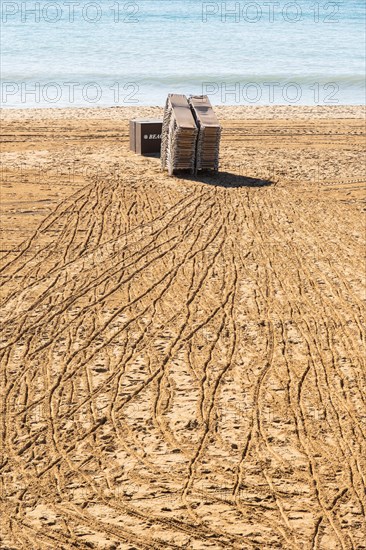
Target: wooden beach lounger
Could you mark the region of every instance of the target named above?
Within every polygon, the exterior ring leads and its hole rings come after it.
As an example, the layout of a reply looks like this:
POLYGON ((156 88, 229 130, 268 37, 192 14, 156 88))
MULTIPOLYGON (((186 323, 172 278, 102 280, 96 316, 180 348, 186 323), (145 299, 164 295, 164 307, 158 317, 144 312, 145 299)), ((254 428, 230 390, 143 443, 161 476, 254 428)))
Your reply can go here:
POLYGON ((196 143, 198 131, 190 106, 185 95, 169 94, 164 111, 162 134, 161 155, 161 165, 163 169, 168 169, 169 175, 173 175, 175 170, 189 170, 193 174, 195 170, 195 165, 196 143))
POLYGON ((197 141, 195 170, 211 170, 218 171, 219 165, 219 152, 221 133, 222 128, 216 116, 209 100, 207 96, 191 96, 188 100, 192 110, 199 132, 197 141))

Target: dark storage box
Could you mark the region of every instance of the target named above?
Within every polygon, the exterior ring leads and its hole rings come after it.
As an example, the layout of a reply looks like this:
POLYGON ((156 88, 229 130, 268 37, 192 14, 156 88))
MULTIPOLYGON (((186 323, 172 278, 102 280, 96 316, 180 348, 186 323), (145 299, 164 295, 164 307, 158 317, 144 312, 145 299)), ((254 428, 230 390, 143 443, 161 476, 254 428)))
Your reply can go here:
POLYGON ((136 153, 143 155, 156 154, 160 154, 162 126, 163 120, 161 119, 135 119, 130 121, 130 149, 136 153))

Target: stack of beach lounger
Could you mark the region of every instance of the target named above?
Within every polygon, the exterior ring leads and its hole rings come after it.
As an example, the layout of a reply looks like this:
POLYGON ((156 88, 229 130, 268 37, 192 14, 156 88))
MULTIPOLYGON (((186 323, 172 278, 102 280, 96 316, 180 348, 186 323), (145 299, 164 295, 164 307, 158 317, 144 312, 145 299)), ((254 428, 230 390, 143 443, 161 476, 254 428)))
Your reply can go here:
POLYGON ((165 107, 162 131, 161 156, 161 164, 163 169, 167 169, 171 176, 175 170, 188 170, 193 174, 200 170, 218 170, 219 162, 219 150, 221 131, 221 127, 207 96, 192 96, 188 101, 185 95, 169 94, 165 107))
POLYGON ((194 174, 195 166, 195 152, 198 130, 189 105, 186 96, 175 94, 169 94, 166 104, 164 114, 162 132, 161 155, 161 163, 163 169, 167 169, 171 176, 174 170, 189 170, 194 174))
POLYGON ((219 167, 219 152, 221 133, 221 127, 207 96, 191 96, 189 102, 199 131, 196 149, 196 172, 200 170, 212 170, 217 171, 219 167))

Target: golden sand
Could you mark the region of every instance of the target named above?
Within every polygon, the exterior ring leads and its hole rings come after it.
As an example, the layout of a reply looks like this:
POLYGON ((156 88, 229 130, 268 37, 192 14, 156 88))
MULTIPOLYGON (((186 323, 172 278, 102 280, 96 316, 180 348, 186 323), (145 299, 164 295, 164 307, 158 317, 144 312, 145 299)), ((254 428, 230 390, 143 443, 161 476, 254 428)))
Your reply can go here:
POLYGON ((133 117, 162 115, 159 108, 4 111, 3 116, 2 211, 2 284, 0 544, 1 550, 94 548, 99 549, 295 549, 342 550, 366 548, 366 374, 364 364, 365 265, 364 122, 360 107, 223 107, 216 110, 223 125, 220 176, 170 178, 160 170, 159 159, 138 157, 129 151, 128 120, 133 117))

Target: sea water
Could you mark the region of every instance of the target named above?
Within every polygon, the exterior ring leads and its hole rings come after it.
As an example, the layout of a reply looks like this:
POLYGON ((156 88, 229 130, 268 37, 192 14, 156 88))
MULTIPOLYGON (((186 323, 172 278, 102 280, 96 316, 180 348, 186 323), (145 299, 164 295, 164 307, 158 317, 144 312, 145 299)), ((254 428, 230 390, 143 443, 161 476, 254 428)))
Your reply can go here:
POLYGON ((168 92, 191 94, 208 94, 213 104, 236 105, 304 104, 313 105, 363 104, 365 100, 365 21, 364 2, 359 0, 327 1, 298 0, 291 2, 265 0, 261 1, 202 2, 198 0, 138 0, 134 2, 107 0, 85 1, 44 0, 19 2, 1 0, 1 102, 3 107, 85 107, 163 105, 168 92))

